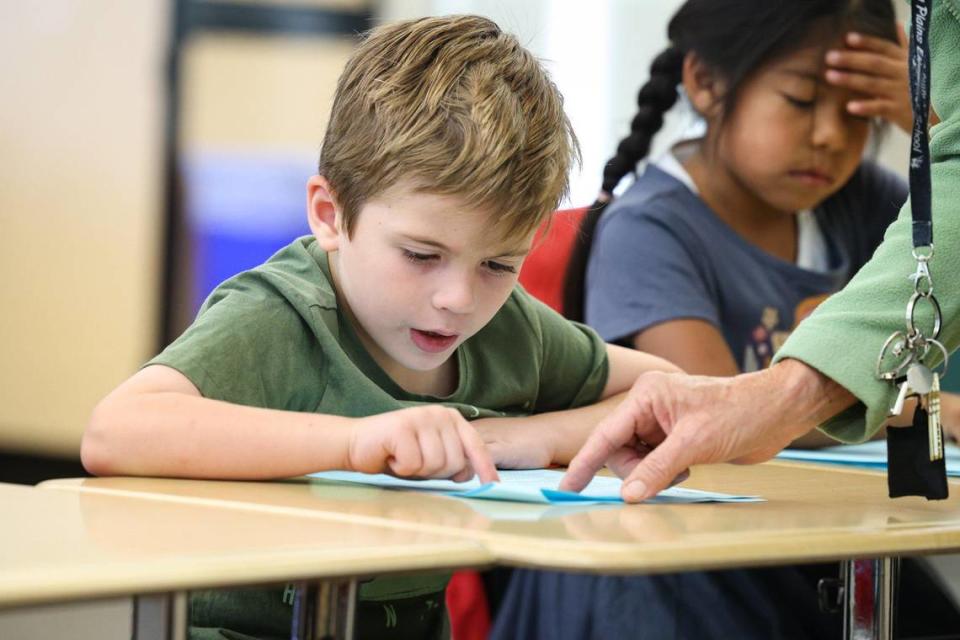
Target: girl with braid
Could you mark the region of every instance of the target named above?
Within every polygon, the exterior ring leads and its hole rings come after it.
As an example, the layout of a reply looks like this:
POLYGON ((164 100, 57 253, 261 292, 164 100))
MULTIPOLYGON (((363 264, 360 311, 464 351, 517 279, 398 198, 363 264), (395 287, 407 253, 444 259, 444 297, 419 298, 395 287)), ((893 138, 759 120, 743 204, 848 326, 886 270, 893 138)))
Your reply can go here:
POLYGON ((566 312, 589 323, 606 339, 667 357, 690 373, 727 376, 764 367, 795 324, 823 298, 839 289, 871 255, 906 198, 905 181, 862 158, 873 115, 880 114, 908 129, 911 125, 905 48, 901 45, 890 0, 837 0, 791 1, 695 0, 686 3, 673 18, 668 29, 671 45, 652 62, 649 82, 641 88, 631 130, 605 168, 601 195, 586 218, 567 280, 566 312), (706 124, 705 137, 680 144, 646 168, 620 198, 612 199, 613 189, 644 160, 664 115, 677 101, 679 84, 706 124))
MULTIPOLYGON (((667 358, 691 373, 726 376, 764 367, 796 323, 822 299, 840 288, 868 260, 908 194, 904 181, 862 158, 872 120, 879 116, 909 130, 911 122, 905 46, 889 0, 688 0, 671 20, 668 30, 671 45, 652 61, 649 81, 641 88, 631 130, 605 168, 601 195, 588 213, 568 272, 565 311, 569 317, 586 320, 605 339, 667 358), (678 84, 707 125, 704 138, 683 143, 647 166, 623 194, 613 199, 614 188, 646 157, 664 114, 677 102, 678 84)), ((840 613, 823 613, 817 603, 817 581, 838 576, 837 564, 637 577, 593 576, 522 570, 514 572, 494 625, 493 638, 626 638, 684 640, 719 638, 840 638, 843 632, 840 613)), ((904 562, 900 595, 920 605, 900 601, 900 612, 938 610, 922 620, 899 617, 897 630, 907 638, 960 628, 956 609, 919 564, 904 562)))
MULTIPOLYGON (((652 62, 649 81, 641 88, 630 132, 605 167, 601 194, 586 216, 566 274, 565 315, 592 325, 605 340, 664 357, 691 374, 725 376, 766 368, 794 327, 828 296, 841 289, 873 253, 908 195, 905 180, 862 158, 875 116, 908 131, 912 128, 905 37, 896 24, 890 0, 737 1, 691 0, 681 7, 668 26, 671 45, 652 62), (612 198, 613 189, 647 157, 652 138, 678 97, 678 85, 707 125, 703 138, 681 142, 662 157, 650 163, 620 198, 612 198)), ((943 424, 952 437, 960 436, 960 396, 943 394, 943 424)), ((816 431, 796 443, 801 446, 837 444, 816 431)))

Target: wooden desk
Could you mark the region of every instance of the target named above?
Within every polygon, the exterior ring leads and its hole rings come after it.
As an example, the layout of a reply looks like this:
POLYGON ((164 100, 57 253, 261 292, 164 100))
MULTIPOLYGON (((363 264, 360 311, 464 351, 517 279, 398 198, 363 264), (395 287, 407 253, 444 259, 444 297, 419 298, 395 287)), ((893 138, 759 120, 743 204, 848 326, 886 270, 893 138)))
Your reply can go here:
POLYGON ((956 496, 946 501, 929 502, 921 498, 888 499, 884 474, 867 471, 779 462, 753 466, 717 465, 697 468, 685 487, 764 496, 766 503, 560 507, 465 500, 431 493, 395 491, 298 479, 284 482, 248 483, 137 478, 106 478, 49 481, 41 487, 95 494, 144 497, 159 501, 263 511, 282 516, 303 516, 469 538, 482 543, 500 562, 531 567, 611 573, 647 573, 808 562, 898 554, 929 554, 960 550, 960 500, 956 496))
MULTIPOLYGON (((162 501, 97 492, 54 491, 0 483, 5 525, 0 531, 0 608, 114 596, 178 592, 199 588, 323 579, 352 581, 365 576, 488 565, 493 558, 478 543, 462 538, 313 516, 309 518, 279 513, 265 519, 260 509, 224 508, 186 502, 162 501)), ((138 626, 149 635, 170 636, 180 625, 164 623, 185 600, 182 596, 164 596, 140 599, 138 626)))
POLYGON ((957 498, 933 503, 920 498, 888 499, 885 476, 876 472, 778 462, 751 467, 720 465, 698 468, 685 486, 716 491, 763 495, 768 502, 735 504, 602 506, 584 509, 470 501, 445 496, 298 480, 269 483, 242 483, 123 478, 51 481, 43 487, 94 494, 139 496, 158 501, 215 506, 371 526, 387 526, 405 531, 454 536, 481 543, 499 564, 603 573, 649 573, 783 564, 831 560, 870 559, 869 564, 849 564, 851 573, 858 572, 858 585, 870 591, 852 603, 866 605, 877 627, 890 612, 890 557, 960 551, 960 503, 957 498))

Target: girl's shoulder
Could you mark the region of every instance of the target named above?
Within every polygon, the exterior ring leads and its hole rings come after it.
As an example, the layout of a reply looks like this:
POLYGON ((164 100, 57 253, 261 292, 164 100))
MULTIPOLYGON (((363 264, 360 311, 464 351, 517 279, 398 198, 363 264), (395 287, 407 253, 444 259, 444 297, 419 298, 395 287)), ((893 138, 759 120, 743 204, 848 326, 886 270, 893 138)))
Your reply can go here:
POLYGON ((604 213, 604 218, 609 219, 621 216, 638 220, 673 222, 696 221, 711 217, 709 209, 696 193, 679 179, 653 164, 649 164, 638 176, 635 182, 612 202, 604 213))
POLYGON ((723 233, 722 225, 703 200, 683 181, 656 165, 650 163, 633 183, 606 208, 599 223, 598 233, 630 234, 642 231, 670 235, 685 239, 684 244, 691 242, 694 237, 723 233))

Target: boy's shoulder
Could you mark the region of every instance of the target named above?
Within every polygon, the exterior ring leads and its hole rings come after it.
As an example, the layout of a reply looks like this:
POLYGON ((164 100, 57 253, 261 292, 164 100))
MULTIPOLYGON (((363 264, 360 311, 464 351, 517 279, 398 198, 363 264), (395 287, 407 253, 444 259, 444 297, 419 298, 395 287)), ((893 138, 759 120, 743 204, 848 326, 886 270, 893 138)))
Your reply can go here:
POLYGON ((518 283, 514 287, 509 297, 487 325, 470 339, 472 348, 490 349, 494 351, 501 347, 508 361, 514 362, 526 352, 540 353, 548 343, 560 343, 568 339, 573 340, 593 333, 589 327, 570 321, 548 305, 530 294, 518 283))
POLYGON ((215 289, 204 303, 196 319, 185 332, 149 363, 173 367, 191 380, 204 396, 246 405, 313 411, 318 401, 317 392, 323 389, 332 361, 342 361, 336 300, 326 269, 326 256, 307 238, 300 238, 280 250, 264 264, 230 278, 215 289))
POLYGON ((226 334, 246 342, 272 345, 279 342, 300 344, 319 343, 330 346, 339 342, 339 328, 337 301, 331 281, 325 253, 318 247, 312 235, 297 239, 281 249, 261 265, 233 276, 214 289, 200 308, 196 319, 184 334, 172 346, 190 345, 193 349, 201 348, 209 342, 218 346, 226 334))
POLYGON ((201 308, 201 312, 229 297, 242 298, 249 303, 268 303, 272 301, 285 301, 295 308, 321 307, 335 310, 337 306, 336 297, 331 281, 326 255, 317 245, 313 236, 304 236, 297 239, 279 250, 263 264, 233 276, 214 289, 201 308))
POLYGON ((513 345, 520 349, 520 343, 528 342, 524 338, 534 335, 539 342, 540 326, 537 302, 518 282, 514 287, 506 301, 497 311, 488 323, 469 340, 472 347, 486 348, 494 344, 513 345))

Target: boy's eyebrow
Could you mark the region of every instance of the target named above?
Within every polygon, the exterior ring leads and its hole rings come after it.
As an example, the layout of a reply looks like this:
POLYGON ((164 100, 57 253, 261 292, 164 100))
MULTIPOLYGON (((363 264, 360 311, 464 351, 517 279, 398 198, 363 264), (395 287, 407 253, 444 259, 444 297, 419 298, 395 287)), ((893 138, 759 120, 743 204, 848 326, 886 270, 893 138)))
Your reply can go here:
MULTIPOLYGON (((405 239, 416 243, 436 248, 442 251, 451 252, 447 246, 440 242, 429 238, 406 234, 399 234, 405 239)), ((527 255, 531 251, 527 248, 519 247, 505 249, 503 253, 496 253, 496 257, 515 258, 527 255)))
POLYGON ((497 257, 512 258, 517 258, 525 256, 530 253, 530 248, 517 248, 515 249, 508 249, 503 253, 496 254, 497 257))
POLYGON ((406 234, 400 234, 404 239, 417 243, 437 248, 444 251, 450 251, 450 249, 445 245, 435 240, 428 238, 406 234))

